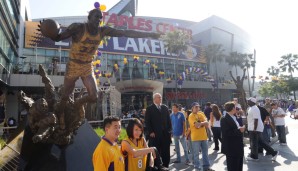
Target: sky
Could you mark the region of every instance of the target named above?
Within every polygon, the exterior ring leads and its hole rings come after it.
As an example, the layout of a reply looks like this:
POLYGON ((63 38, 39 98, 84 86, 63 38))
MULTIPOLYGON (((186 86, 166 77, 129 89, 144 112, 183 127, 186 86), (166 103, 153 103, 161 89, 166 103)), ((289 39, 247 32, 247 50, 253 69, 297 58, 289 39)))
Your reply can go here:
MULTIPOLYGON (((148 16, 180 19, 198 22, 213 15, 218 16, 238 26, 247 32, 252 38, 254 46, 256 50, 256 76, 267 76, 266 70, 271 66, 278 66, 277 63, 281 56, 291 53, 298 54, 298 26, 297 1, 293 0, 186 0, 182 1, 172 0, 138 0, 138 11, 137 16, 148 16)), ((64 16, 78 16, 87 15, 90 10, 94 8, 95 0, 29 0, 31 11, 31 19, 64 16)), ((107 10, 114 6, 120 0, 100 0, 99 3, 107 6, 107 10)), ((298 70, 294 75, 298 76, 298 70)))

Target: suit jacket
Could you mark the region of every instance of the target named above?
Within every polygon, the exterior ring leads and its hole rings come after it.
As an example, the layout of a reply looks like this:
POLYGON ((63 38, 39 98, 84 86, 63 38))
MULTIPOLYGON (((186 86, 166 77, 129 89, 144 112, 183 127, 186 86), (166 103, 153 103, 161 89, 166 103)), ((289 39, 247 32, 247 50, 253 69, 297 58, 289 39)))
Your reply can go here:
POLYGON ((171 137, 170 137, 172 130, 169 111, 167 106, 165 105, 161 105, 161 109, 159 110, 154 103, 153 105, 148 106, 146 110, 145 118, 145 122, 147 130, 148 130, 148 134, 151 134, 153 131, 155 134, 156 138, 163 138, 165 137, 170 140, 171 137))
POLYGON ((241 157, 245 154, 244 153, 243 134, 238 128, 235 122, 231 116, 227 113, 223 118, 222 116, 221 122, 222 142, 222 151, 225 155, 229 156, 233 156, 237 157, 237 156, 241 157))

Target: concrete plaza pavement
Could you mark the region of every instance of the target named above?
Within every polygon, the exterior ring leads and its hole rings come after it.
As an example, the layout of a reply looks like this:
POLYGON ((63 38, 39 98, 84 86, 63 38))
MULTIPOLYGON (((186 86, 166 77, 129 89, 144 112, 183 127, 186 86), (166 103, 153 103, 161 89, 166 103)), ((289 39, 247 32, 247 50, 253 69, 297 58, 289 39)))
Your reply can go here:
MULTIPOLYGON (((296 143, 298 142, 298 120, 291 119, 288 115, 286 118, 286 126, 288 126, 287 142, 287 146, 282 146, 278 144, 277 138, 274 138, 272 146, 274 149, 279 151, 279 155, 277 157, 276 161, 272 161, 272 156, 270 155, 267 156, 259 154, 259 161, 248 161, 244 158, 243 167, 243 171, 298 171, 298 147, 296 143)), ((209 155, 209 159, 211 164, 211 168, 217 171, 223 171, 227 170, 226 165, 226 159, 225 155, 221 154, 220 151, 213 151, 214 146, 214 142, 209 142, 209 147, 208 151, 209 155)), ((171 144, 171 156, 170 171, 194 171, 193 166, 189 166, 184 163, 185 160, 182 146, 180 144, 180 149, 182 157, 182 162, 177 164, 171 163, 176 160, 176 154, 174 151, 174 144, 171 144)), ((249 145, 248 143, 245 148, 245 158, 250 153, 249 145)), ((202 159, 199 163, 202 164, 202 159)), ((201 159, 201 153, 200 156, 201 159)))

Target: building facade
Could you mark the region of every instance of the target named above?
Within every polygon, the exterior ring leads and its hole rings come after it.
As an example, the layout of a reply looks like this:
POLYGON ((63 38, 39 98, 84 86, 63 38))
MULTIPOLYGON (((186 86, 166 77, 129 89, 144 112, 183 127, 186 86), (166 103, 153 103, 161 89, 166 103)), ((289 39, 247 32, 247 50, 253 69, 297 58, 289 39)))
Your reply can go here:
MULTIPOLYGON (((206 47, 211 44, 221 44, 226 54, 235 51, 242 53, 253 53, 253 48, 248 34, 237 26, 217 16, 212 16, 200 22, 196 22, 164 18, 134 16, 132 8, 134 1, 122 0, 126 3, 118 3, 114 7, 104 14, 103 20, 106 24, 118 29, 130 29, 148 32, 156 32, 165 33, 175 29, 179 29, 191 34, 193 38, 193 42, 183 54, 179 56, 168 53, 163 42, 160 40, 140 38, 114 37, 107 39, 107 44, 101 44, 98 48, 98 52, 95 56, 94 63, 95 73, 98 77, 99 88, 106 85, 115 87, 117 96, 121 95, 121 100, 117 104, 110 102, 109 97, 107 95, 103 101, 110 103, 97 109, 96 115, 92 115, 91 119, 97 119, 102 118, 102 111, 106 111, 110 113, 112 107, 118 106, 119 110, 115 113, 119 114, 124 111, 138 110, 144 108, 152 102, 152 93, 158 92, 163 94, 163 102, 168 105, 177 102, 188 108, 193 101, 197 101, 204 105, 208 101, 221 104, 234 98, 235 86, 231 81, 229 73, 231 69, 235 75, 235 70, 224 61, 213 63, 208 61, 206 54, 206 47)), ((16 92, 21 89, 37 98, 43 96, 43 85, 38 74, 37 66, 41 64, 44 66, 53 82, 56 88, 63 83, 63 77, 68 59, 69 51, 71 40, 65 40, 61 42, 54 42, 44 37, 36 30, 38 22, 38 20, 26 22, 24 27, 25 39, 22 48, 22 54, 16 64, 21 66, 17 73, 11 74, 10 84, 12 91, 16 92)), ((78 17, 62 17, 52 18, 62 25, 63 30, 70 24, 74 22, 85 22, 88 16, 80 16, 78 17)), ((79 81, 75 84, 77 88, 81 88, 83 83, 79 81)), ((238 71, 238 75, 243 74, 238 71)))
POLYGON ((26 11, 30 11, 29 6, 27 0, 1 0, 0 3, 0 125, 6 116, 6 119, 13 117, 17 120, 18 113, 15 103, 9 103, 17 100, 15 94, 11 88, 10 79, 11 73, 20 69, 21 65, 15 65, 19 60, 23 47, 24 34, 24 21, 28 20, 30 14, 26 11))

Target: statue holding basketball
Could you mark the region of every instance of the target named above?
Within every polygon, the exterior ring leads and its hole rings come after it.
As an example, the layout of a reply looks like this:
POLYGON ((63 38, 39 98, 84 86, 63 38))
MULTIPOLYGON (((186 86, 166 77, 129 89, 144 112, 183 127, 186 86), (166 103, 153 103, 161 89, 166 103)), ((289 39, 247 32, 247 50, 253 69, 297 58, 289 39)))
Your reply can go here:
POLYGON ((66 71, 64 79, 64 91, 60 102, 58 106, 60 112, 58 115, 60 128, 65 130, 64 112, 64 108, 75 86, 75 83, 80 77, 87 90, 88 94, 79 99, 82 103, 87 102, 96 102, 97 96, 97 88, 96 81, 94 76, 92 62, 99 45, 101 41, 105 36, 116 37, 123 37, 123 36, 135 38, 144 38, 149 37, 157 39, 161 35, 157 33, 139 32, 141 31, 115 29, 108 26, 99 27, 102 17, 102 13, 99 8, 95 8, 89 12, 88 19, 87 23, 74 23, 69 26, 66 30, 60 33, 58 23, 52 20, 45 20, 40 23, 40 30, 43 35, 50 38, 54 41, 60 41, 72 37, 72 44, 69 54, 70 52, 69 60, 67 64, 66 71))

